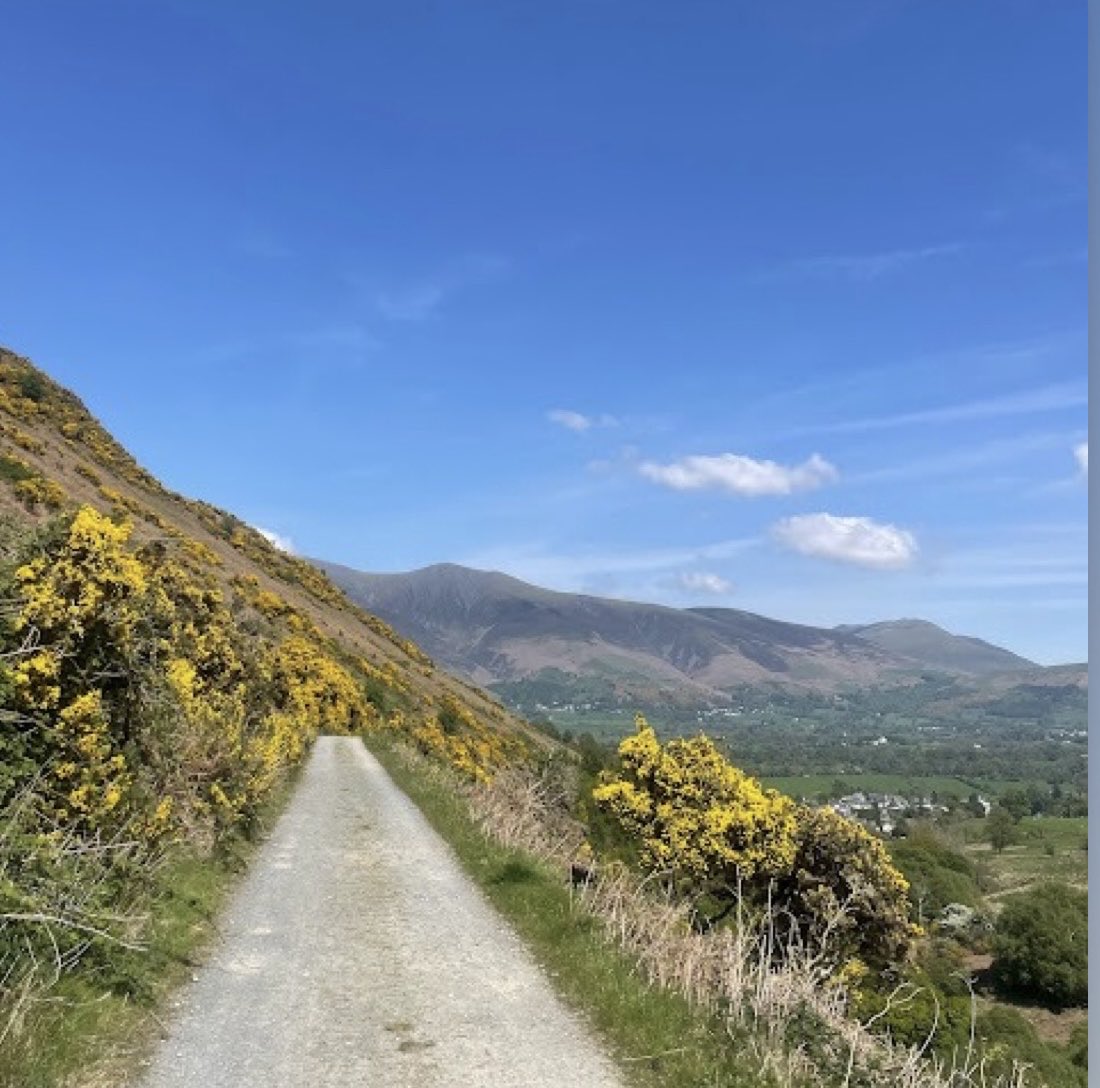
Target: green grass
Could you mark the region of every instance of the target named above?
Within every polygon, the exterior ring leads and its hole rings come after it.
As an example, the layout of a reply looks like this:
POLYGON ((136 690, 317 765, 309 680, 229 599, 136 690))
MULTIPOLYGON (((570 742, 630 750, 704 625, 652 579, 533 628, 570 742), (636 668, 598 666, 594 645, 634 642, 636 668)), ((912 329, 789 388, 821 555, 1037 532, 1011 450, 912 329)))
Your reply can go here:
MULTIPOLYGON (((101 963, 83 963, 48 992, 49 1002, 38 1005, 27 1018, 23 1032, 0 1048, 0 1088, 57 1088, 77 1084, 108 1088, 133 1084, 136 1069, 162 1029, 163 1014, 169 997, 200 963, 214 933, 214 925, 226 901, 259 844, 263 831, 249 838, 239 835, 223 843, 212 857, 179 852, 156 873, 145 951, 115 950, 101 963)), ((271 827, 292 792, 290 781, 265 805, 258 826, 271 827)))
POLYGON ((837 792, 833 786, 842 781, 850 793, 856 791, 899 794, 905 797, 938 795, 942 797, 951 796, 965 799, 976 791, 988 797, 998 795, 1008 789, 1021 784, 1004 780, 975 779, 971 781, 945 776, 913 776, 889 773, 813 774, 762 778, 764 784, 791 796, 814 798, 825 794, 834 799, 837 792))
POLYGON ((987 828, 984 819, 969 820, 959 826, 955 832, 961 839, 967 856, 980 865, 985 872, 989 895, 999 897, 1045 880, 1063 881, 1087 888, 1088 853, 1083 847, 1087 842, 1088 818, 1024 818, 1017 827, 1017 841, 1000 853, 994 852, 989 845, 987 828))
POLYGON ((366 742, 400 788, 414 801, 491 903, 523 939, 564 999, 587 1019, 617 1057, 626 1076, 637 1086, 689 1088, 760 1088, 770 1082, 756 1073, 755 1064, 718 1018, 699 1011, 674 993, 644 984, 632 960, 610 944, 594 918, 575 910, 560 875, 528 854, 496 844, 476 827, 464 802, 438 780, 411 767, 387 739, 373 734, 366 742))
POLYGON ((25 463, 18 458, 5 455, 0 457, 0 479, 14 483, 37 475, 25 463))

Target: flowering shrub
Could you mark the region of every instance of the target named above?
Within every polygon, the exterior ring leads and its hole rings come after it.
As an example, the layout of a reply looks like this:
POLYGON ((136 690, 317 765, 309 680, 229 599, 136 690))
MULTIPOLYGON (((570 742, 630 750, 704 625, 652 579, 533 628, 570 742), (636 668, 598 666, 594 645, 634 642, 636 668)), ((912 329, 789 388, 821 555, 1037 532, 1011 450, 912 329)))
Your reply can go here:
POLYGON ((643 717, 637 717, 635 733, 619 745, 620 767, 617 774, 605 774, 592 798, 636 844, 644 867, 663 874, 683 893, 706 897, 720 905, 755 900, 796 929, 800 941, 826 942, 838 961, 857 955, 879 962, 902 959, 915 933, 908 921, 907 881, 891 864, 883 845, 859 825, 830 811, 802 807, 735 768, 705 735, 662 743, 643 717))
POLYGON ((65 504, 66 494, 63 488, 56 482, 37 475, 33 475, 16 483, 13 491, 30 510, 41 505, 51 510, 58 510, 65 504))
POLYGON ((789 869, 794 857, 794 803, 773 790, 764 790, 759 783, 726 761, 709 738, 677 739, 662 746, 644 717, 638 716, 636 733, 620 743, 621 774, 597 787, 593 796, 641 845, 643 860, 652 868, 667 872, 679 883, 697 887, 735 887, 739 880, 773 876, 789 869))

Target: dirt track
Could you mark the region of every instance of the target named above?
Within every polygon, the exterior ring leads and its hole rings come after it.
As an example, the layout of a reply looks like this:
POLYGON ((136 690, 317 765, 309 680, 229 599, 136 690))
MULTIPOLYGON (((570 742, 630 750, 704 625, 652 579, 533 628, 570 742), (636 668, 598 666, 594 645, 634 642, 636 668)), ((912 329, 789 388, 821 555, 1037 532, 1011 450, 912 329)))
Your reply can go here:
POLYGON ((184 996, 142 1084, 145 1088, 314 1088, 470 1086, 480 1088, 607 1088, 621 1084, 616 1071, 575 1017, 562 1006, 524 948, 466 878, 445 845, 357 739, 320 738, 291 803, 228 910, 219 947, 184 996))

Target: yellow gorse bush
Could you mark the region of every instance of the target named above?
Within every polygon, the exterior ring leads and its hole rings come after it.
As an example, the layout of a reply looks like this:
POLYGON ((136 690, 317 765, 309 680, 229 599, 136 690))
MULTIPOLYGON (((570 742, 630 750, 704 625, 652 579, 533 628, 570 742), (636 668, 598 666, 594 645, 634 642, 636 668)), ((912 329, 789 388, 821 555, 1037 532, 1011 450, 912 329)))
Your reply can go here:
POLYGON ((357 729, 371 714, 356 680, 315 642, 300 634, 260 642, 243 632, 217 584, 194 567, 203 554, 183 548, 183 562, 173 559, 162 546, 134 550, 129 523, 118 524, 89 506, 78 509, 59 542, 15 571, 21 605, 13 627, 25 643, 9 673, 16 709, 44 726, 38 754, 60 820, 77 820, 90 831, 130 816, 148 827, 165 828, 173 817, 195 823, 207 818, 221 824, 241 817, 262 798, 287 767, 298 761, 317 732, 357 729), (130 765, 140 766, 155 783, 135 781, 130 765))
POLYGON ((789 869, 795 854, 793 801, 766 788, 727 761, 707 736, 673 740, 663 746, 643 716, 637 717, 635 734, 620 743, 621 773, 597 787, 593 797, 639 842, 645 861, 653 868, 697 882, 723 881, 735 885, 739 879, 773 876, 789 869))
MULTIPOLYGON (((14 627, 37 648, 19 657, 14 670, 15 685, 28 709, 45 709, 57 706, 62 696, 61 663, 68 660, 70 667, 86 659, 86 643, 100 641, 109 644, 113 653, 126 655, 131 648, 138 614, 131 604, 144 593, 147 583, 142 564, 125 548, 131 531, 129 525, 117 525, 90 507, 82 507, 73 518, 65 543, 50 556, 40 556, 15 571, 23 602, 14 627)), ((77 695, 87 686, 81 676, 72 676, 77 695)))
POLYGON ((637 846, 642 863, 688 894, 709 896, 716 904, 740 901, 773 909, 778 931, 792 940, 826 942, 838 965, 859 955, 876 964, 903 959, 916 933, 908 921, 907 881, 893 866, 884 845, 860 825, 832 811, 800 806, 733 766, 706 735, 660 743, 653 729, 639 714, 635 734, 620 742, 620 772, 605 776, 592 796, 637 846))

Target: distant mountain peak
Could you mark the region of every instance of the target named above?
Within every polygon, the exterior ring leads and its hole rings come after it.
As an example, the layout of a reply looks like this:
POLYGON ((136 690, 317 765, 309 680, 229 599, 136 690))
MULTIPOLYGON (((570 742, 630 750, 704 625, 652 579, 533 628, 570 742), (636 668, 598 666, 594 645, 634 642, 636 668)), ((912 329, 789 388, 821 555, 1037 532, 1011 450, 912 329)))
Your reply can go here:
POLYGON ((1001 647, 971 636, 957 635, 926 619, 907 617, 896 620, 881 621, 868 624, 842 624, 835 629, 863 639, 893 653, 910 658, 932 668, 971 675, 982 675, 1036 668, 1036 663, 1001 647))

